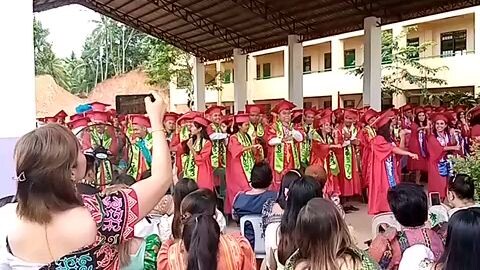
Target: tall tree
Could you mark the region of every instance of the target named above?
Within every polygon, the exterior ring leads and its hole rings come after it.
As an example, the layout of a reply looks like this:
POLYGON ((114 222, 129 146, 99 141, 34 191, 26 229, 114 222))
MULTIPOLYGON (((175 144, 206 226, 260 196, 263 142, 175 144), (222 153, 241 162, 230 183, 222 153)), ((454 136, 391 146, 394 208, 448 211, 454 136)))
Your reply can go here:
POLYGON ((69 88, 68 84, 63 67, 63 63, 61 59, 57 58, 55 54, 52 49, 52 44, 49 42, 47 40, 49 33, 48 29, 44 28, 40 22, 34 18, 33 24, 34 32, 34 47, 35 75, 51 75, 59 85, 67 89, 69 88))
MULTIPOLYGON (((441 66, 433 67, 426 64, 419 58, 421 54, 434 45, 433 42, 425 42, 417 45, 413 44, 401 44, 400 40, 405 39, 409 32, 416 31, 416 27, 409 27, 398 36, 394 36, 391 31, 382 31, 382 97, 391 97, 399 94, 403 94, 408 90, 401 87, 405 83, 417 86, 420 91, 422 98, 428 103, 432 102, 432 96, 428 89, 433 85, 438 86, 447 85, 446 80, 438 77, 438 73, 446 69, 446 66, 441 66)), ((363 77, 364 73, 363 64, 348 73, 363 77)))

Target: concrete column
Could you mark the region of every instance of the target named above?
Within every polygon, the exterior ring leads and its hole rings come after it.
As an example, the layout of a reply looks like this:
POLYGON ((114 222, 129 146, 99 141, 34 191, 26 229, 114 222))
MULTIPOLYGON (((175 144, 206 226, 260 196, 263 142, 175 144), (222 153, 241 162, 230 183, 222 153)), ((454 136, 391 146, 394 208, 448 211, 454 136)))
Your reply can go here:
POLYGON ((247 55, 242 53, 242 49, 234 49, 234 97, 234 110, 236 114, 239 110, 242 111, 244 110, 247 99, 247 69, 246 71, 247 63, 247 55))
POLYGON ((289 35, 288 38, 288 96, 289 101, 293 102, 299 108, 303 108, 303 46, 301 42, 299 42, 299 37, 295 35, 289 35))
MULTIPOLYGON (((474 20, 474 42, 475 54, 477 58, 477 63, 480 63, 480 9, 478 6, 475 11, 474 20)), ((480 93, 480 76, 478 76, 477 79, 477 83, 474 92, 475 96, 478 97, 480 93)))
MULTIPOLYGON (((436 46, 427 46, 426 50, 422 53, 421 52, 420 57, 422 57, 438 55, 440 54, 440 46, 439 44, 436 46), (434 49, 438 51, 434 52, 434 49)), ((428 29, 424 31, 424 40, 420 40, 420 43, 428 42, 432 42, 433 40, 433 31, 430 29, 428 29)))
POLYGON ((480 56, 480 8, 477 7, 476 11, 475 9, 474 20, 474 42, 475 54, 478 56, 480 56))
POLYGON ((194 61, 193 70, 193 76, 194 98, 194 109, 197 111, 204 111, 205 109, 205 68, 204 64, 199 57, 195 57, 194 61))
POLYGON ((340 97, 339 96, 339 92, 337 92, 331 96, 332 106, 332 108, 330 109, 334 110, 338 108, 339 108, 339 101, 340 97))
MULTIPOLYGON (((407 37, 405 31, 404 33, 405 27, 401 26, 395 26, 392 30, 392 34, 395 40, 396 38, 399 44, 399 48, 403 48, 407 46, 407 37)), ((397 108, 398 108, 406 104, 406 98, 405 94, 401 93, 401 94, 394 95, 392 98, 392 104, 397 108)))
POLYGON ((332 71, 335 71, 343 68, 344 66, 344 44, 343 40, 337 39, 333 39, 331 42, 331 53, 332 67, 332 71))
POLYGON ((380 111, 382 102, 381 87, 381 37, 380 18, 372 17, 368 17, 364 19, 364 28, 365 32, 364 39, 364 66, 363 89, 363 98, 364 106, 370 106, 374 109, 380 111))
POLYGON ((255 87, 256 75, 256 65, 257 65, 256 61, 256 57, 252 55, 248 55, 247 60, 248 67, 247 70, 247 100, 249 104, 253 104, 254 99, 254 95, 253 95, 255 87))
POLYGON ((2 125, 4 127, 0 129, 0 179, 3 179, 0 189, 0 197, 16 194, 16 182, 11 179, 16 176, 13 158, 13 148, 18 138, 35 128, 36 124, 35 82, 33 36, 33 4, 32 0, 25 0, 23 1, 0 1, 0 35, 9 38, 10 42, 0 42, 0 80, 1 84, 0 91, 0 115, 2 115, 2 125))

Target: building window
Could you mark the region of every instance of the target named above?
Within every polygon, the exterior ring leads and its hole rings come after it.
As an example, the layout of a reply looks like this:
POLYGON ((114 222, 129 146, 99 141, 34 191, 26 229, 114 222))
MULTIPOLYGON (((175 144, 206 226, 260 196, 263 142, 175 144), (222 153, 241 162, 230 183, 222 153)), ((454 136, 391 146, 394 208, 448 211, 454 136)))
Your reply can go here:
POLYGON ((382 60, 382 64, 391 64, 392 62, 393 50, 392 46, 393 38, 383 38, 384 37, 393 37, 392 30, 384 30, 386 31, 382 31, 382 44, 381 52, 382 60))
POLYGON ((323 102, 323 107, 324 109, 331 108, 332 106, 332 102, 331 100, 327 100, 323 102))
POLYGON ((226 84, 234 82, 233 81, 233 69, 226 69, 223 74, 223 83, 227 83, 226 84))
POLYGON ((407 41, 407 47, 410 47, 412 50, 412 51, 408 56, 408 58, 413 59, 419 59, 419 44, 420 46, 419 38, 417 37, 415 38, 408 38, 407 41), (416 50, 413 50, 414 48, 416 50))
POLYGON ((307 57, 303 57, 303 73, 311 73, 312 69, 311 71, 311 56, 305 56, 307 57))
POLYGON ((344 67, 347 68, 353 68, 355 65, 355 49, 350 49, 352 50, 345 50, 344 53, 344 67))
POLYGON ((331 71, 332 68, 331 53, 324 53, 324 70, 327 71, 331 71))
POLYGON ((355 108, 355 100, 344 100, 344 108, 355 108))
POLYGON ((313 107, 313 106, 312 102, 303 102, 303 108, 305 109, 309 109, 313 107))
POLYGON ((263 77, 261 78, 270 78, 271 76, 271 65, 270 63, 267 63, 263 64, 263 77))
POLYGON ((261 67, 258 63, 256 66, 256 77, 258 80, 261 76, 261 67))
POLYGON ((420 96, 409 96, 411 97, 407 97, 407 103, 409 104, 416 105, 420 105, 420 100, 421 102, 420 96))
POLYGON ((466 43, 467 33, 465 29, 461 31, 449 32, 441 34, 441 56, 444 57, 466 54, 467 50, 466 49, 466 43))

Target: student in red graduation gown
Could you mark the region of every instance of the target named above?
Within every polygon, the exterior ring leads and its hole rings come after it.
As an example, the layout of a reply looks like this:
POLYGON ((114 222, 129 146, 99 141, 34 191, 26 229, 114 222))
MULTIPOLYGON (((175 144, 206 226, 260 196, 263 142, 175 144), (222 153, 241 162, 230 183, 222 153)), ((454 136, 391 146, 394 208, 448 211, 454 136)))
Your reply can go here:
POLYGON ((410 138, 408 142, 408 150, 413 153, 417 154, 418 158, 417 160, 409 159, 407 163, 407 167, 410 172, 415 172, 415 183, 420 184, 421 172, 427 172, 427 156, 426 139, 428 127, 429 126, 425 111, 423 107, 416 107, 415 110, 415 117, 410 127, 411 131, 410 138))
POLYGON ((334 151, 336 149, 342 149, 342 146, 339 144, 337 139, 332 136, 332 111, 327 111, 316 121, 315 126, 319 128, 312 140, 311 164, 316 165, 318 164, 324 168, 327 174, 327 180, 324 187, 324 194, 329 197, 337 196, 337 197, 341 195, 338 179, 340 171, 339 164, 334 151))
POLYGON ((371 165, 369 161, 370 150, 369 145, 371 140, 376 136, 376 132, 372 125, 380 114, 370 107, 361 117, 360 121, 365 124, 361 130, 358 136, 360 143, 361 148, 362 180, 362 188, 364 189, 368 188, 370 181, 368 172, 370 171, 370 167, 371 165))
POLYGON ((250 184, 249 186, 251 171, 255 163, 255 151, 261 151, 262 146, 253 142, 252 139, 248 133, 250 123, 248 114, 239 114, 234 117, 233 135, 231 135, 227 146, 226 181, 226 192, 225 213, 230 214, 232 209, 234 198, 240 192, 246 191, 250 189, 250 184))
POLYGON ((439 192, 442 199, 446 197, 447 181, 449 176, 451 175, 452 165, 448 159, 448 155, 461 150, 461 148, 455 140, 454 133, 450 133, 448 125, 449 119, 447 115, 443 113, 435 113, 431 116, 433 127, 431 133, 427 137, 427 142, 428 156, 427 160, 428 170, 428 192, 439 192))
MULTIPOLYGON (((352 109, 348 109, 344 111, 343 120, 338 126, 339 134, 339 139, 338 143, 343 146, 343 151, 337 156, 340 164, 340 175, 339 180, 342 197, 350 197, 362 194, 361 178, 359 165, 358 161, 360 158, 358 154, 360 143, 358 139, 359 128, 355 125, 358 118, 358 113, 352 109)), ((357 209, 352 207, 355 211, 357 209)))
POLYGON ((268 155, 268 159, 274 175, 274 180, 272 184, 272 189, 277 190, 279 189, 283 175, 293 169, 300 169, 300 155, 297 143, 303 141, 303 134, 294 128, 292 121, 292 110, 296 106, 289 101, 283 100, 276 104, 276 105, 271 111, 277 115, 277 119, 273 122, 267 130, 266 139, 269 146, 268 155))
MULTIPOLYGON (((377 135, 371 141, 369 145, 371 153, 369 157, 371 165, 369 173, 370 182, 368 196, 368 214, 375 215, 384 212, 389 212, 390 208, 388 203, 387 196, 388 190, 392 187, 396 186, 400 181, 400 160, 395 156, 399 155, 408 156, 415 160, 419 157, 415 154, 404 150, 400 147, 396 146, 392 137, 392 122, 391 120, 395 115, 392 110, 388 110, 381 115, 373 124, 377 135)), ((405 137, 405 133, 401 131, 401 145, 405 137)))
POLYGON ((212 153, 212 142, 207 132, 207 128, 209 124, 208 120, 200 116, 196 116, 193 120, 192 125, 190 125, 190 130, 191 138, 186 142, 187 149, 183 149, 186 154, 184 166, 184 178, 188 178, 196 181, 199 188, 206 188, 212 190, 214 189, 213 170, 210 157, 212 153))

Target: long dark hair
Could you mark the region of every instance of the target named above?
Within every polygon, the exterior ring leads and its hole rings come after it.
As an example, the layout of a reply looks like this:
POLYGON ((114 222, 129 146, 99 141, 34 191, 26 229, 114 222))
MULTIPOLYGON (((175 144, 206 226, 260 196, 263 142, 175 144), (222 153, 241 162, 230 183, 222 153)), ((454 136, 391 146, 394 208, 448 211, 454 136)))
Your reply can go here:
POLYGON ((424 121, 420 121, 418 117, 418 114, 415 115, 414 121, 418 126, 419 127, 426 127, 428 122, 426 114, 424 112, 425 116, 425 120, 424 121))
MULTIPOLYGON (((300 259, 306 261, 309 265, 308 269, 315 270, 340 269, 342 260, 346 263, 348 258, 352 258, 355 265, 360 264, 361 259, 353 250, 355 247, 349 232, 348 227, 336 207, 331 201, 321 198, 312 198, 301 210, 296 221, 295 235, 300 259)), ((357 267, 353 267, 350 269, 357 269, 357 267)))
POLYGON ((310 199, 317 197, 322 197, 322 187, 320 183, 310 176, 305 176, 292 183, 288 192, 288 196, 285 209, 282 218, 280 226, 280 239, 278 247, 278 258, 280 263, 284 265, 289 257, 292 255, 297 248, 295 241, 294 231, 298 214, 303 206, 307 204, 310 199))
POLYGON ((469 270, 480 269, 480 248, 478 244, 480 241, 480 208, 473 207, 466 209, 457 211, 451 218, 448 223, 448 227, 446 243, 444 252, 439 261, 442 270, 458 270, 456 269, 469 270))
POLYGON ((299 170, 295 169, 288 172, 283 176, 280 189, 276 201, 282 209, 285 209, 286 205, 287 196, 286 195, 286 190, 290 188, 291 184, 302 177, 302 175, 299 170))
POLYGON ((189 194, 197 190, 198 190, 198 185, 194 180, 183 178, 177 182, 173 189, 173 193, 174 211, 174 216, 172 224, 172 234, 175 239, 181 239, 181 218, 180 209, 182 200, 189 194))
POLYGON ((391 127, 391 119, 388 123, 382 126, 377 129, 377 135, 384 137, 384 139, 388 142, 393 142, 391 127))
POLYGON ((181 206, 183 230, 182 235, 183 242, 188 253, 187 266, 187 270, 194 270, 217 269, 217 261, 218 247, 220 239, 220 227, 215 219, 216 205, 216 195, 211 191, 207 189, 200 189, 186 196, 182 202, 181 206))
MULTIPOLYGON (((200 143, 200 145, 202 145, 204 140, 206 140, 210 141, 210 138, 207 131, 207 127, 204 126, 198 123, 194 122, 193 124, 197 129, 202 128, 202 129, 198 135, 191 135, 192 140, 193 138, 193 142, 194 146, 196 142, 199 138, 201 140, 200 143)), ((188 140, 182 143, 183 151, 183 152, 187 154, 191 151, 190 150, 187 144, 188 140)))

